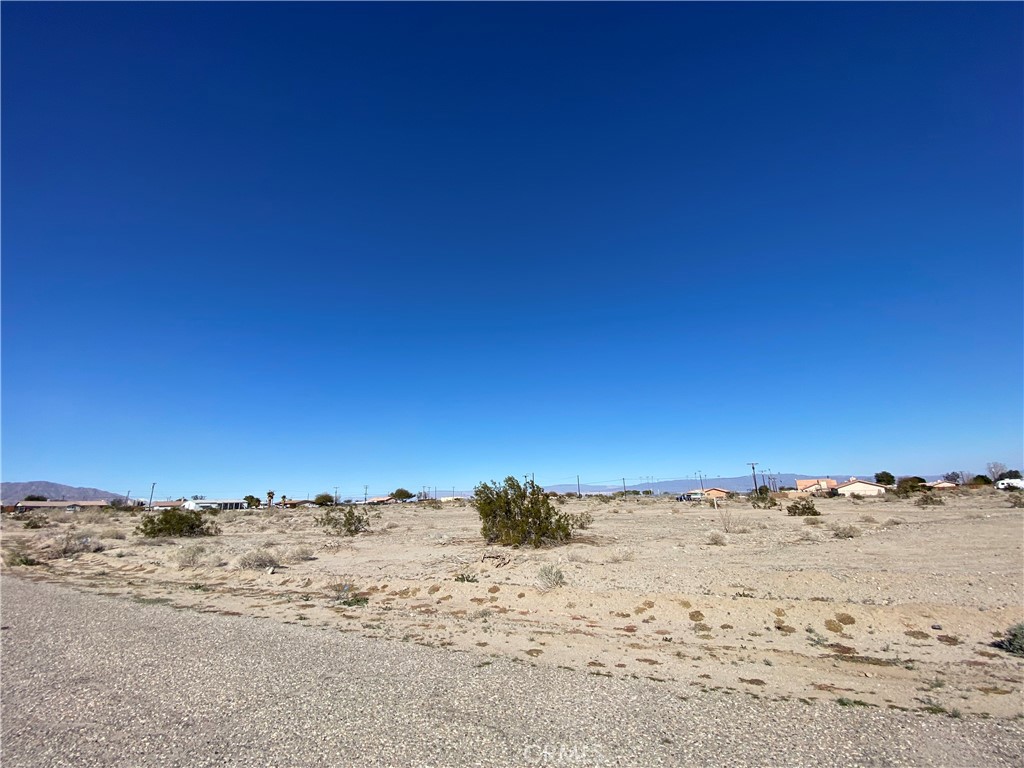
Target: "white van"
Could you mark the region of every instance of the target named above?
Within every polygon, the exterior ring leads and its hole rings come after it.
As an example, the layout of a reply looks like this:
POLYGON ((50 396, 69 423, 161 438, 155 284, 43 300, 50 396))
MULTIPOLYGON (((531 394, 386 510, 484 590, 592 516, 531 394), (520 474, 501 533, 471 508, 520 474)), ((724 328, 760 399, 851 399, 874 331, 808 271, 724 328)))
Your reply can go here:
POLYGON ((1003 479, 1005 480, 1000 480, 995 483, 995 488, 1002 490, 1011 490, 1015 489, 1020 490, 1024 490, 1024 480, 1020 479, 1003 479))

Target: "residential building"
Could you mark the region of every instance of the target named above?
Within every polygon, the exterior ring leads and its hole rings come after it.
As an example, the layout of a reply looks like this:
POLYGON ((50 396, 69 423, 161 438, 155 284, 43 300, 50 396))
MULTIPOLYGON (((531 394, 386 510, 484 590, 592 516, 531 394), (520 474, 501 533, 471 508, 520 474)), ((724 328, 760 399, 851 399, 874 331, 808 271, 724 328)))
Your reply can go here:
POLYGON ((849 481, 837 485, 836 489, 839 495, 848 497, 855 494, 861 496, 880 496, 885 494, 886 490, 885 486, 874 482, 851 477, 849 481))

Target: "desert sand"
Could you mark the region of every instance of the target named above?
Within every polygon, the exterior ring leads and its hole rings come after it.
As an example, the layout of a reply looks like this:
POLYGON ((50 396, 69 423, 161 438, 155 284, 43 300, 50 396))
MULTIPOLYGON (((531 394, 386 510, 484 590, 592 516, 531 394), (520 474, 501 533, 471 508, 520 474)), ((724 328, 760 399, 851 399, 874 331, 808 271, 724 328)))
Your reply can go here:
POLYGON ((372 506, 372 531, 353 537, 328 535, 313 521, 317 511, 273 509, 222 513, 215 518, 223 533, 210 538, 146 540, 133 532, 140 516, 124 513, 51 514, 46 528, 28 529, 13 519, 2 520, 3 548, 37 557, 39 565, 4 565, 6 573, 177 609, 239 615, 465 652, 485 667, 498 657, 574 670, 579 674, 638 678, 687 698, 698 690, 719 690, 753 697, 912 710, 927 716, 1024 718, 1024 660, 993 646, 1007 628, 1024 620, 1024 510, 1011 508, 1007 494, 985 489, 945 493, 943 506, 917 507, 912 500, 816 499, 821 518, 788 517, 784 508, 756 509, 742 499, 723 502, 721 509, 660 498, 567 500, 563 510, 592 512, 593 524, 565 546, 531 550, 488 546, 480 536, 478 515, 468 501, 372 506), (242 569, 239 561, 255 550, 265 551, 278 566, 242 569), (55 556, 63 544, 79 539, 98 551, 55 556), (565 584, 541 583, 544 567, 561 573, 565 584), (857 528, 850 539, 836 536, 846 525, 857 528))

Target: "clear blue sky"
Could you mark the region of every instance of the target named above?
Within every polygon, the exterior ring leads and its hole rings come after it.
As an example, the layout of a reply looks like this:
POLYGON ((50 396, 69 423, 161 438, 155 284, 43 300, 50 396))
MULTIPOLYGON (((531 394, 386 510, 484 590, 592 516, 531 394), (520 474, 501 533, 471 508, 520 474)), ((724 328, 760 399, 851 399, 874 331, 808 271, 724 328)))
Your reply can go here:
POLYGON ((102 4, 4 3, 2 17, 3 479, 59 482, 158 495, 307 494, 339 486, 345 495, 427 485, 451 488, 533 471, 540 482, 744 473, 746 461, 798 473, 983 471, 985 462, 1023 463, 1024 322, 1022 260, 1022 4, 102 4))

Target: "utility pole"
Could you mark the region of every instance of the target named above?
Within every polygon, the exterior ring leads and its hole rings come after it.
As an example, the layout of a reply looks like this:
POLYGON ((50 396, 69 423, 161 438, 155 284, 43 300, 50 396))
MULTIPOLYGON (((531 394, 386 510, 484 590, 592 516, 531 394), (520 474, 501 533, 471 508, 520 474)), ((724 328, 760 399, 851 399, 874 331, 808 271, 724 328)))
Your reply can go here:
POLYGON ((334 505, 337 506, 338 504, 338 486, 334 486, 334 492, 335 490, 334 499, 334 505))
POLYGON ((148 507, 151 512, 152 510, 153 496, 155 489, 155 487, 156 483, 154 482, 151 487, 151 492, 149 500, 149 504, 148 507))
POLYGON ((625 478, 622 478, 623 486, 623 491, 624 499, 626 496, 626 487, 625 478))
POLYGON ((578 498, 582 498, 581 488, 580 481, 580 477, 581 476, 577 475, 578 496, 578 498))
POLYGON ((368 485, 364 485, 364 505, 367 503, 368 499, 368 485))
POLYGON ((697 473, 700 481, 700 485, 702 493, 702 495, 704 491, 703 476, 700 470, 699 469, 697 473))
POLYGON ((752 471, 753 491, 756 495, 757 489, 756 476, 755 472, 755 468, 758 463, 756 462, 747 462, 751 467, 752 471))
POLYGON ((761 473, 762 482, 762 486, 766 486, 767 488, 767 484, 765 481, 765 474, 763 470, 761 473))

